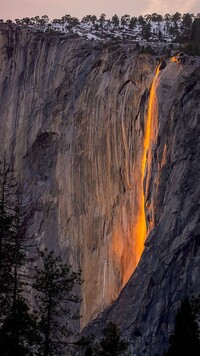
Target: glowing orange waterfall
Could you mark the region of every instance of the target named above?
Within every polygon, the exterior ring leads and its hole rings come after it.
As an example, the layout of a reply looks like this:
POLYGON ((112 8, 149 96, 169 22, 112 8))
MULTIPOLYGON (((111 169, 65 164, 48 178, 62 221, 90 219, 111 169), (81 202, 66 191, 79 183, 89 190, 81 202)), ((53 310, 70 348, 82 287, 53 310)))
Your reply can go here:
MULTIPOLYGON (((109 252, 109 261, 113 261, 114 271, 119 271, 119 275, 121 279, 121 289, 125 285, 137 266, 144 248, 144 243, 148 233, 147 229, 145 211, 145 196, 147 196, 148 184, 149 178, 151 174, 150 170, 152 157, 151 146, 156 139, 158 124, 157 105, 156 90, 158 82, 158 78, 159 69, 157 69, 151 88, 150 93, 146 121, 145 121, 143 145, 140 151, 138 144, 138 154, 141 152, 141 159, 138 155, 136 162, 136 167, 137 167, 133 173, 133 180, 137 183, 132 188, 129 182, 129 178, 126 174, 127 182, 128 182, 127 187, 130 188, 130 194, 132 194, 133 200, 133 208, 134 216, 132 219, 132 225, 130 228, 130 236, 131 240, 127 242, 121 230, 121 226, 116 224, 116 226, 112 233, 112 237, 109 252), (144 189, 144 179, 146 175, 146 184, 144 189), (146 171, 147 161, 148 163, 147 175, 146 171)), ((113 290, 113 280, 111 275, 110 282, 110 288, 109 297, 112 296, 112 301, 116 299, 119 291, 117 287, 113 290)), ((126 152, 128 152, 128 147, 126 141, 125 129, 122 126, 122 133, 126 152)), ((124 227, 128 230, 126 222, 119 214, 119 224, 123 221, 125 221, 124 227)), ((148 222, 148 230, 152 229, 154 223, 148 222)), ((106 283, 109 277, 106 274, 106 266, 103 273, 104 273, 106 283)), ((109 287, 103 288, 103 299, 107 289, 109 292, 109 287)))
MULTIPOLYGON (((136 230, 135 228, 136 234, 136 262, 138 263, 144 248, 144 243, 147 236, 147 229, 145 213, 145 197, 143 185, 144 180, 145 176, 145 170, 147 158, 147 154, 150 145, 152 133, 152 125, 153 121, 157 120, 157 109, 156 86, 156 80, 159 73, 159 67, 158 67, 151 87, 149 100, 148 107, 147 118, 145 128, 144 140, 143 149, 143 153, 141 167, 141 199, 138 216, 137 221, 136 230)), ((148 160, 150 160, 150 154, 148 154, 148 160)))
POLYGON ((179 62, 176 56, 173 57, 169 60, 172 62, 180 63, 179 62))

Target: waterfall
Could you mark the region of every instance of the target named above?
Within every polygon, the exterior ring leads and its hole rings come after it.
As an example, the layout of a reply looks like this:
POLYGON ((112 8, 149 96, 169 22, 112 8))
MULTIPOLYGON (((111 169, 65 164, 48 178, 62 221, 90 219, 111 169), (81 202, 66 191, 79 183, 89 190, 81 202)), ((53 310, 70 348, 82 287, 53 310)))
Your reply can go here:
POLYGON ((153 80, 150 92, 149 100, 148 105, 147 118, 145 127, 143 147, 143 155, 141 165, 141 200, 138 214, 137 219, 137 223, 135 231, 136 231, 136 242, 137 240, 136 249, 136 259, 138 263, 144 248, 144 243, 147 236, 147 228, 145 210, 145 193, 146 189, 144 187, 144 181, 146 173, 146 164, 151 162, 151 150, 149 149, 154 135, 153 128, 156 124, 158 119, 157 114, 157 101, 156 90, 158 83, 159 66, 156 70, 156 73, 153 80))

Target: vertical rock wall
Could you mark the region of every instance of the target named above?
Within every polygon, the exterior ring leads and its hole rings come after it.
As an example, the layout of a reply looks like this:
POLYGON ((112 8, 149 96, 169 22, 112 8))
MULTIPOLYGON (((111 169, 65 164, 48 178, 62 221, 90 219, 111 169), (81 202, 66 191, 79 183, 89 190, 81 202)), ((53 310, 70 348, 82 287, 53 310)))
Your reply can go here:
POLYGON ((148 220, 155 226, 146 240, 144 252, 137 268, 114 305, 91 325, 94 333, 102 329, 106 319, 114 320, 120 327, 123 334, 130 342, 133 355, 144 355, 148 356, 165 355, 168 345, 168 339, 174 328, 174 319, 182 300, 186 297, 197 296, 200 292, 199 274, 200 270, 200 212, 199 208, 200 200, 200 167, 199 163, 200 151, 200 58, 187 57, 184 64, 169 62, 164 70, 160 72, 157 90, 158 112, 158 130, 151 146, 151 158, 146 168, 146 177, 145 181, 146 193, 146 212, 148 220))
POLYGON ((31 221, 31 229, 37 241, 62 254, 64 259, 70 262, 74 268, 81 267, 84 282, 82 286, 82 326, 108 305, 114 301, 137 265, 141 252, 141 244, 136 230, 138 214, 141 208, 141 167, 147 96, 154 75, 155 59, 146 55, 137 55, 130 45, 95 45, 74 40, 68 40, 53 36, 33 33, 26 30, 14 30, 7 26, 2 26, 0 34, 0 152, 6 151, 25 188, 26 198, 32 212, 31 221))

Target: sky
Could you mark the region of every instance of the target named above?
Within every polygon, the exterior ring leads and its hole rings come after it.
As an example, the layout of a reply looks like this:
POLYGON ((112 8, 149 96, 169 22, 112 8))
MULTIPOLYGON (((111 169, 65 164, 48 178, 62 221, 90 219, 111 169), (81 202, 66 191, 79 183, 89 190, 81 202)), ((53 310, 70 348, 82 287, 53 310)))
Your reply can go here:
POLYGON ((37 15, 41 16, 44 15, 48 15, 50 19, 59 18, 66 14, 77 17, 80 19, 85 15, 90 14, 94 14, 98 16, 102 13, 106 14, 108 19, 116 13, 120 16, 126 14, 133 16, 143 15, 154 12, 162 14, 168 13, 172 14, 176 12, 185 13, 189 12, 195 14, 200 13, 200 0, 0 0, 0 18, 7 19, 13 19, 26 17, 33 17, 37 15))

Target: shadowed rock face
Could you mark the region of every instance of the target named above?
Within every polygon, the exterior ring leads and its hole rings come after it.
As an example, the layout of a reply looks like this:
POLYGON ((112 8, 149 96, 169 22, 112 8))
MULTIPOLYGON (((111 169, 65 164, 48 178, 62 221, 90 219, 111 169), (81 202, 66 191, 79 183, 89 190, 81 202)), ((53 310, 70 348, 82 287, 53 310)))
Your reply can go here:
POLYGON ((141 208, 142 181, 141 176, 141 161, 143 153, 143 141, 148 91, 154 75, 155 61, 153 57, 136 54, 130 45, 95 45, 77 40, 66 40, 42 34, 35 34, 26 30, 16 30, 2 24, 0 35, 0 107, 0 152, 6 151, 13 166, 23 183, 26 199, 32 212, 30 229, 37 240, 58 252, 62 252, 63 258, 71 263, 75 269, 81 267, 84 282, 82 286, 82 326, 95 315, 114 301, 136 267, 143 248, 137 233, 138 213, 141 208))
POLYGON ((200 155, 200 77, 199 73, 200 65, 199 59, 191 59, 186 66, 171 62, 159 73, 159 83, 157 87, 158 113, 158 127, 157 140, 152 148, 152 159, 147 172, 151 171, 150 178, 147 183, 146 206, 146 212, 154 221, 154 227, 146 241, 143 255, 136 270, 112 307, 106 311, 93 322, 92 331, 98 333, 106 319, 112 319, 118 323, 123 333, 132 344, 132 355, 164 355, 168 344, 168 337, 173 330, 175 315, 182 299, 186 296, 199 294, 200 290, 199 276, 200 266, 200 169, 199 161, 200 155))

